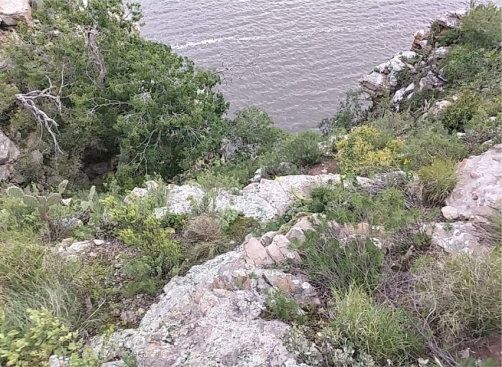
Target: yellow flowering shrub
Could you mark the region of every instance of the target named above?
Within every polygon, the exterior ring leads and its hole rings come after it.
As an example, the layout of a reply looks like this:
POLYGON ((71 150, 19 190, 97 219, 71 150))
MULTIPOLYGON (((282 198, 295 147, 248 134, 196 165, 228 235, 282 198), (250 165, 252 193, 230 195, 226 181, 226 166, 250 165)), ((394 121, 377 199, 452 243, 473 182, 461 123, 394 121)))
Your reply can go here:
POLYGON ((353 129, 346 139, 341 140, 337 144, 337 161, 342 172, 349 172, 362 175, 378 171, 384 171, 389 168, 399 166, 403 161, 401 156, 404 146, 403 142, 397 139, 393 139, 384 133, 370 126, 363 126, 353 129))
POLYGON ((83 366, 92 367, 98 365, 97 360, 90 355, 86 350, 81 354, 82 350, 82 346, 77 340, 77 333, 69 330, 60 320, 56 318, 46 309, 40 310, 27 309, 27 313, 31 322, 30 326, 26 331, 22 332, 18 330, 2 331, 3 318, 4 316, 0 308, 0 366, 15 367, 45 367, 49 366, 49 357, 54 354, 59 356, 68 358, 72 366, 78 367, 83 366))

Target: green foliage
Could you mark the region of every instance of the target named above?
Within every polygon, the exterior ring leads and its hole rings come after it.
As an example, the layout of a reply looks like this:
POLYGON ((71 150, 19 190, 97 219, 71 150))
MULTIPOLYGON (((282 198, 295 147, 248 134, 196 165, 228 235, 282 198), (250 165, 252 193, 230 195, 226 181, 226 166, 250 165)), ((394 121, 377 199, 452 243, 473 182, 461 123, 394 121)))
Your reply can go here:
MULTIPOLYGON (((98 366, 98 361, 90 355, 80 356, 79 351, 82 347, 77 341, 77 334, 70 331, 60 320, 56 318, 46 309, 37 310, 29 309, 26 312, 30 322, 30 328, 23 332, 14 329, 7 332, 0 330, 0 362, 1 366, 26 367, 31 367, 36 366, 45 367, 49 366, 49 357, 54 354, 63 357, 69 357, 72 366, 98 366)), ((3 323, 4 315, 0 309, 0 329, 3 323)))
POLYGON ((323 135, 330 135, 334 132, 342 129, 349 131, 354 127, 361 125, 363 121, 367 118, 368 112, 363 108, 362 93, 360 90, 350 90, 346 95, 345 101, 341 101, 334 116, 330 118, 326 118, 321 121, 318 126, 323 135))
POLYGON ((336 146, 338 150, 337 157, 340 168, 343 172, 349 172, 363 175, 377 171, 383 171, 398 167, 401 163, 400 154, 403 150, 403 144, 400 140, 394 139, 380 131, 368 126, 361 126, 352 130, 347 139, 340 140, 336 146))
POLYGON ((331 326, 339 332, 340 337, 348 339, 355 347, 370 355, 379 363, 384 363, 388 360, 401 363, 412 360, 413 356, 421 349, 421 344, 418 338, 406 330, 406 326, 411 324, 409 319, 402 310, 386 305, 375 304, 371 297, 360 287, 353 285, 344 290, 334 291, 334 302, 330 309, 332 321, 331 326))
POLYGON ((4 318, 3 323, 3 330, 26 330, 30 323, 26 314, 27 309, 46 309, 53 315, 64 322, 67 326, 75 329, 84 326, 91 328, 98 326, 104 316, 103 310, 85 309, 84 300, 88 299, 91 303, 102 304, 107 298, 107 294, 102 286, 108 271, 96 263, 86 263, 82 262, 74 263, 68 262, 44 246, 26 242, 18 242, 19 238, 0 242, 0 293, 6 297, 3 301, 4 318), (93 317, 89 317, 92 311, 93 317))
POLYGON ((499 250, 495 250, 491 253, 471 255, 465 254, 453 254, 440 259, 424 258, 417 260, 414 273, 418 278, 416 293, 412 295, 416 302, 421 314, 426 317, 429 324, 434 326, 437 335, 446 344, 484 336, 496 335, 500 330, 502 315, 500 311, 502 304, 502 297, 500 285, 502 281, 502 275, 500 271, 502 267, 502 258, 499 250))
POLYGON ((94 206, 94 201, 93 201, 96 190, 95 186, 92 186, 87 196, 87 200, 82 200, 80 203, 81 209, 85 211, 89 211, 88 210, 92 211, 94 206))
POLYGON ((440 121, 446 129, 447 129, 451 132, 463 132, 465 125, 476 115, 480 103, 478 98, 471 91, 463 92, 458 99, 444 109, 441 114, 440 121))
POLYGON ((423 126, 410 133, 406 141, 405 148, 405 155, 409 161, 409 168, 417 171, 420 167, 430 165, 436 157, 441 157, 453 161, 458 161, 464 158, 468 155, 468 150, 466 145, 455 135, 451 135, 441 126, 436 124, 428 126, 423 126))
POLYGON ((36 208, 39 212, 41 219, 47 222, 51 221, 48 215, 50 207, 60 203, 62 199, 61 195, 65 190, 65 188, 69 181, 65 180, 59 184, 58 189, 58 193, 50 193, 47 195, 39 195, 38 189, 31 195, 25 194, 20 188, 12 186, 7 189, 7 194, 14 198, 21 199, 25 205, 30 206, 28 207, 36 208))
POLYGON ((230 159, 234 162, 244 161, 249 158, 256 157, 264 153, 273 149, 276 144, 287 137, 287 133, 283 130, 273 125, 273 122, 269 115, 256 107, 247 107, 238 112, 234 120, 230 121, 230 125, 229 138, 238 149, 235 155, 230 159))
POLYGON ((319 142, 321 141, 321 137, 317 134, 311 131, 306 131, 297 134, 285 142, 281 149, 283 153, 284 160, 298 166, 304 167, 320 163, 323 155, 319 147, 319 142))
POLYGON ((267 318, 278 319, 288 323, 304 324, 307 320, 306 312, 299 306, 297 301, 280 289, 276 289, 267 294, 266 307, 264 314, 267 318))
POLYGON ((493 49, 499 47, 502 40, 502 36, 500 26, 500 22, 502 18, 502 9, 493 3, 488 4, 480 4, 470 11, 469 14, 462 19, 460 42, 471 45, 476 48, 493 49))
POLYGON ((174 229, 163 227, 163 222, 155 217, 151 212, 151 208, 142 201, 138 203, 132 203, 128 205, 118 202, 113 196, 104 199, 103 203, 105 207, 106 225, 113 234, 127 245, 139 250, 144 257, 144 261, 152 268, 152 276, 161 277, 168 275, 176 275, 181 261, 181 254, 179 243, 171 238, 171 234, 174 233, 174 229))
POLYGON ((310 211, 324 213, 328 219, 335 220, 340 223, 356 223, 365 222, 373 226, 381 226, 388 231, 395 231, 403 228, 415 219, 417 214, 416 212, 406 210, 406 200, 403 193, 395 188, 389 187, 374 195, 360 189, 345 187, 342 183, 334 186, 321 186, 313 188, 311 192, 311 200, 309 204, 310 211))
POLYGON ((431 165, 421 167, 418 173, 422 186, 422 198, 428 203, 434 205, 442 205, 457 183, 456 170, 456 165, 454 162, 440 158, 436 158, 431 165))
POLYGON ((220 173, 215 172, 211 170, 206 170, 196 176, 194 182, 201 186, 204 190, 208 191, 212 189, 230 190, 234 189, 238 189, 242 187, 241 183, 234 177, 220 173))
MULTIPOLYGON (((9 45, 8 53, 13 66, 5 70, 5 83, 14 85, 22 93, 48 88, 52 82, 52 97, 59 93, 61 109, 48 98, 39 98, 36 105, 59 124, 57 138, 62 151, 73 153, 62 160, 78 157, 80 165, 98 161, 107 161, 114 156, 119 156, 118 176, 125 181, 147 173, 157 172, 164 177, 170 178, 188 169, 208 152, 219 149, 223 137, 227 134, 228 123, 222 118, 228 107, 221 94, 212 90, 220 81, 218 75, 208 71, 197 69, 191 60, 174 54, 169 46, 145 40, 134 29, 141 16, 136 4, 124 9, 121 0, 92 1, 84 8, 76 1, 46 0, 39 4, 33 15, 38 21, 32 27, 20 29, 18 41, 9 45), (126 13, 132 14, 131 19, 126 19, 126 13)), ((44 154, 44 158, 50 167, 57 169, 60 176, 69 177, 69 168, 57 160, 67 155, 57 153, 51 135, 45 132, 42 137, 49 148, 44 154)), ((10 122, 25 131, 36 131, 39 127, 32 115, 15 113, 10 122)))
POLYGON ((306 232, 306 239, 303 243, 297 244, 297 249, 302 259, 302 263, 309 279, 326 290, 332 288, 345 289, 351 284, 356 284, 371 294, 383 278, 383 253, 368 239, 357 239, 342 243, 329 233, 329 228, 306 232))

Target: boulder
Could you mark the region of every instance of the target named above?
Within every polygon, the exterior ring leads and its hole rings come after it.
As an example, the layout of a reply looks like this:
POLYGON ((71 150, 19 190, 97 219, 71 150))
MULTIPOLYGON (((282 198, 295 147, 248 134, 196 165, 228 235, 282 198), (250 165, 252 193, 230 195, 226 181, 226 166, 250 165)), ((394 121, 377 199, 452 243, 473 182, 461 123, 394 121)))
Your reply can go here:
POLYGON ((502 172, 501 168, 502 156, 502 144, 494 146, 486 152, 478 156, 472 156, 461 162, 457 170, 458 181, 454 189, 446 201, 446 206, 442 208, 442 213, 445 218, 456 222, 447 224, 441 223, 436 224, 433 232, 432 239, 433 244, 442 247, 448 252, 465 252, 470 253, 484 251, 488 248, 489 241, 486 241, 483 226, 488 222, 490 217, 502 209, 502 172))
POLYGON ((16 26, 18 22, 30 23, 31 19, 31 13, 30 0, 0 0, 0 25, 9 26, 16 26))
POLYGON ((447 100, 436 101, 435 103, 432 107, 432 113, 434 116, 438 116, 444 109, 450 105, 451 105, 451 102, 447 100))
POLYGON ((376 72, 372 72, 371 74, 365 76, 359 80, 359 84, 360 84, 364 92, 368 93, 371 96, 377 96, 383 94, 383 92, 389 88, 389 83, 385 76, 380 73, 376 72))
POLYGON ((458 181, 454 189, 446 201, 447 206, 456 209, 458 213, 458 218, 465 220, 478 215, 483 216, 501 210, 502 206, 502 143, 494 146, 486 152, 478 156, 472 156, 461 162, 457 170, 458 181))
POLYGON ((429 71, 419 82, 420 90, 434 89, 439 90, 443 90, 443 89, 446 84, 446 80, 441 76, 432 72, 433 71, 429 71))
MULTIPOLYGON (((125 330, 113 334, 105 341, 104 337, 96 337, 92 342, 95 353, 114 361, 119 355, 120 351, 126 350, 134 354, 140 367, 187 366, 205 366, 209 367, 224 366, 246 367, 257 366, 284 366, 295 367, 306 366, 296 361, 294 356, 283 344, 283 339, 291 327, 280 320, 265 320, 259 317, 265 307, 267 296, 272 289, 280 289, 301 302, 319 304, 319 300, 313 287, 301 277, 273 269, 264 269, 244 260, 249 256, 249 241, 243 248, 219 256, 201 265, 195 266, 183 277, 174 277, 164 288, 164 294, 158 303, 153 305, 145 315, 138 328, 125 330)), ((262 254, 264 248, 257 239, 251 243, 262 254)))
POLYGON ((20 153, 17 147, 4 133, 0 131, 0 165, 8 164, 13 162, 19 157, 20 153))

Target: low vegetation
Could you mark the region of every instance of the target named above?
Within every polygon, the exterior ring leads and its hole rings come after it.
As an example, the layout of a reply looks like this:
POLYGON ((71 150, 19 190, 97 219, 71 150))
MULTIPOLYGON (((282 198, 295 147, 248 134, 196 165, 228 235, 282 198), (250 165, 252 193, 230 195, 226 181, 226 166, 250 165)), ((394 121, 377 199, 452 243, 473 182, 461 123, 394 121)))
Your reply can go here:
MULTIPOLYGON (((282 319, 293 327, 292 347, 300 360, 312 366, 489 366, 490 361, 462 360, 462 353, 480 338, 500 337, 501 315, 501 220, 496 212, 482 227, 492 251, 483 255, 444 255, 432 246, 428 225, 435 221, 445 200, 456 185, 456 164, 470 154, 480 154, 501 141, 500 80, 501 73, 499 7, 480 4, 465 17, 461 29, 439 32, 438 24, 432 24, 433 41, 450 48, 446 58, 437 62, 449 81, 443 91, 419 91, 396 110, 384 96, 377 106, 365 108, 359 92, 350 92, 334 114, 320 122, 321 135, 311 131, 291 135, 275 126, 269 115, 255 107, 244 108, 233 118, 224 118, 228 105, 217 91, 218 74, 195 67, 192 61, 174 54, 170 47, 141 39, 134 28, 141 15, 136 5, 129 9, 133 18, 127 19, 119 0, 91 1, 84 12, 74 1, 44 0, 32 14, 40 20, 31 27, 19 26, 18 35, 7 44, 10 66, 0 72, 0 125, 27 153, 15 167, 25 180, 20 186, 6 185, 0 193, 0 366, 47 366, 53 353, 70 359, 72 367, 98 366, 100 361, 85 346, 91 336, 134 325, 140 320, 123 317, 129 311, 148 307, 171 277, 183 274, 191 267, 237 247, 247 234, 287 228, 298 213, 316 214, 321 225, 306 234, 306 241, 294 244, 303 261, 301 267, 290 269, 305 274, 322 295, 321 307, 306 309, 282 291, 269 294, 262 317, 282 319), (222 189, 238 195, 259 169, 261 179, 319 170, 323 162, 330 162, 342 181, 315 188, 306 196, 295 193, 298 201, 281 217, 269 223, 259 223, 234 210, 216 211, 214 199, 222 189), (189 198, 193 211, 189 214, 154 211, 168 202, 172 182, 198 185, 206 195, 198 202, 189 198), (90 239, 103 239, 107 246, 94 246, 75 257, 60 246, 79 241, 83 247, 90 239), (47 113, 48 121, 25 106, 30 92, 37 92, 36 109, 47 113), (440 99, 451 102, 441 113, 432 114, 432 106, 440 99), (137 198, 130 191, 135 185, 149 188, 145 197, 137 198), (106 162, 106 174, 92 174, 95 164, 106 162), (356 176, 378 177, 370 186, 356 176), (305 338, 319 353, 304 350, 305 338), (31 152, 41 153, 42 160, 31 159, 31 152)), ((401 74, 398 82, 411 82, 421 75, 401 74)), ((417 56, 427 61, 428 52, 417 56)))

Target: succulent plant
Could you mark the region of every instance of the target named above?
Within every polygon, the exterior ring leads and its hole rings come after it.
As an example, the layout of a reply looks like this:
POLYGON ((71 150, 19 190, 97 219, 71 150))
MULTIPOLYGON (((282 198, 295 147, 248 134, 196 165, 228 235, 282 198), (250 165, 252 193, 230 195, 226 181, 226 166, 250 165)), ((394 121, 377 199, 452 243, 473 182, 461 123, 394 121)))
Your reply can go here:
POLYGON ((94 209, 93 208, 93 199, 96 191, 95 186, 92 186, 88 195, 87 200, 86 200, 81 201, 80 206, 81 204, 81 209, 85 211, 94 209))
POLYGON ((65 190, 69 181, 65 180, 59 184, 58 189, 58 193, 51 193, 47 195, 39 195, 39 191, 35 188, 32 194, 28 194, 24 193, 22 189, 18 187, 14 186, 7 188, 7 194, 11 197, 21 199, 25 205, 33 208, 37 208, 43 220, 48 220, 48 213, 50 206, 56 205, 62 201, 62 194, 65 190))

